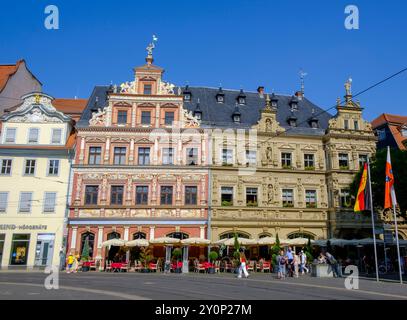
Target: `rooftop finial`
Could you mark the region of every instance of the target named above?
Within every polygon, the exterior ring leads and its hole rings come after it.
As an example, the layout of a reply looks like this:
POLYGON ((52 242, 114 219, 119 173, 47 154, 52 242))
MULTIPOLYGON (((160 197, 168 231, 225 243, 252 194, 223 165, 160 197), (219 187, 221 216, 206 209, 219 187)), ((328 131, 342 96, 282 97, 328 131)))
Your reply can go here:
POLYGON ((305 78, 308 74, 302 69, 300 69, 299 76, 300 74, 301 88, 301 92, 303 96, 305 92, 305 78))
POLYGON ((349 78, 345 84, 346 95, 348 96, 352 96, 352 83, 353 81, 351 77, 349 77, 349 78))
POLYGON ((148 45, 146 49, 148 54, 146 60, 146 61, 149 65, 153 63, 153 51, 155 48, 155 43, 158 42, 158 37, 155 35, 153 35, 152 38, 152 42, 148 45))

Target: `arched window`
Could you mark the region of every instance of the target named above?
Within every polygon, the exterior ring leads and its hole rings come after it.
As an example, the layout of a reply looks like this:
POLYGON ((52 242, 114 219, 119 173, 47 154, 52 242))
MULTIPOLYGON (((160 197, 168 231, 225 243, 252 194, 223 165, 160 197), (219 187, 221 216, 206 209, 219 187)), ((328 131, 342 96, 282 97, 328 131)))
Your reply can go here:
POLYGON ((82 255, 83 250, 86 240, 88 240, 89 244, 89 256, 92 257, 93 257, 93 250, 95 241, 95 237, 94 233, 88 232, 82 234, 81 239, 80 255, 82 255))
POLYGON ((133 236, 133 240, 142 239, 146 239, 146 234, 142 232, 136 232, 138 233, 134 233, 133 236))
POLYGON ((298 233, 293 233, 289 235, 288 234, 288 239, 306 238, 313 240, 315 240, 315 236, 309 233, 306 233, 302 232, 304 233, 296 232, 298 233))
POLYGON ((184 239, 188 239, 189 237, 189 235, 185 233, 177 232, 173 233, 171 233, 166 236, 168 237, 182 240, 184 239))
POLYGON ((120 239, 121 235, 120 234, 116 232, 111 232, 113 233, 109 233, 107 236, 107 240, 118 239, 120 239))
POLYGON ((268 237, 272 237, 272 235, 267 233, 264 233, 259 235, 259 239, 265 238, 268 237))
POLYGON ((244 233, 238 232, 234 233, 236 232, 228 232, 230 233, 226 233, 220 236, 221 241, 223 239, 230 239, 235 237, 235 235, 236 233, 238 238, 242 238, 249 239, 250 237, 249 235, 244 233))

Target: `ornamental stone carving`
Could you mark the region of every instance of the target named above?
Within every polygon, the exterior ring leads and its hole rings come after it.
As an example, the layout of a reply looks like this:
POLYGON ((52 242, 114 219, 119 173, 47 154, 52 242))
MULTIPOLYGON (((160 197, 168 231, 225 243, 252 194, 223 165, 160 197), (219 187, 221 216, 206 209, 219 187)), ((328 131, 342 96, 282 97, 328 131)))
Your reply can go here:
POLYGON ((92 117, 89 121, 89 124, 93 126, 101 126, 105 125, 106 121, 106 113, 105 109, 101 110, 100 107, 96 113, 95 111, 92 115, 92 117))
POLYGON ((160 87, 160 94, 165 95, 175 95, 174 89, 175 87, 175 85, 168 82, 162 81, 161 80, 160 87))

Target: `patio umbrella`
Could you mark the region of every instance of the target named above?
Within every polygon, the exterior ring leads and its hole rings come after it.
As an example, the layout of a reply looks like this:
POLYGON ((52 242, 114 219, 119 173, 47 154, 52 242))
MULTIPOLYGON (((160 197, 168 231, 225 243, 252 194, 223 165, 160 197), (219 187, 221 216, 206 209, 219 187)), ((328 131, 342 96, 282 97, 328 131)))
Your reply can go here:
MULTIPOLYGON (((361 245, 373 245, 374 243, 374 239, 372 238, 364 238, 366 239, 354 240, 350 240, 349 242, 350 244, 361 245)), ((379 244, 383 243, 383 240, 377 239, 376 238, 376 243, 379 244)))
POLYGON ((309 244, 308 243, 309 240, 306 238, 296 238, 294 239, 289 239, 284 241, 286 242, 282 242, 289 245, 298 246, 309 244))
POLYGON ((147 247, 149 246, 149 242, 145 239, 137 239, 135 240, 134 240, 126 242, 126 246, 129 247, 147 247))
MULTIPOLYGON (((257 241, 253 239, 239 238, 237 239, 241 246, 242 245, 257 245, 257 241)), ((234 246, 235 240, 234 238, 229 238, 231 239, 228 239, 223 243, 227 246, 234 246)))
POLYGON ((114 246, 121 247, 126 245, 126 242, 124 240, 120 239, 112 239, 104 242, 102 242, 102 246, 105 247, 109 247, 114 246))
POLYGON ((324 240, 317 240, 313 242, 314 245, 321 246, 327 246, 327 242, 330 241, 331 245, 334 246, 341 246, 350 245, 353 243, 352 240, 339 239, 333 238, 334 239, 324 240))
POLYGON ((210 240, 201 238, 187 238, 189 239, 185 239, 181 240, 181 244, 186 245, 208 245, 212 242, 210 240))
POLYGON ((228 239, 226 238, 224 239, 219 240, 211 243, 213 244, 211 245, 217 246, 221 246, 225 244, 225 243, 228 239))
POLYGON ((162 237, 162 238, 151 239, 150 242, 152 244, 164 244, 162 245, 169 244, 179 244, 180 242, 180 240, 175 238, 166 237, 162 237))
POLYGON ((258 245, 263 246, 270 245, 274 245, 276 242, 276 238, 270 237, 266 237, 259 239, 257 242, 258 245))

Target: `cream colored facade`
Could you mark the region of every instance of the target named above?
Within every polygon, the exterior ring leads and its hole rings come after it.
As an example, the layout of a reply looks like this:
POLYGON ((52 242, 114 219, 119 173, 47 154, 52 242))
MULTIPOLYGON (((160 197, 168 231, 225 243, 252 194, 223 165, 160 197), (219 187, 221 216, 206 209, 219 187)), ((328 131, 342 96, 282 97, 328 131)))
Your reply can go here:
POLYGON ((242 138, 238 137, 236 129, 231 131, 232 139, 220 138, 214 135, 212 152, 214 163, 211 169, 212 204, 210 212, 211 238, 216 241, 235 233, 248 238, 257 239, 262 237, 279 235, 280 239, 294 238, 302 236, 314 239, 323 239, 341 237, 371 236, 371 222, 360 215, 354 213, 350 205, 349 187, 364 160, 374 154, 376 149, 376 140, 370 124, 362 118, 362 109, 359 104, 353 101, 349 82, 346 86, 345 105, 338 102, 337 113, 329 122, 328 128, 324 133, 317 135, 302 133, 280 125, 277 121, 277 108, 272 107, 268 98, 259 123, 251 128, 257 130, 255 141, 250 139, 248 133, 242 138), (233 165, 225 165, 219 162, 222 149, 233 150, 233 165), (256 163, 247 166, 244 154, 246 149, 254 151, 257 156, 256 163), (222 187, 234 191, 232 204, 222 201, 222 187), (252 193, 257 191, 257 201, 248 203, 248 187, 252 193), (291 154, 291 163, 288 167, 283 165, 283 154, 291 154), (306 168, 305 155, 312 155, 313 165, 306 168), (283 193, 287 194, 291 194, 292 203, 283 203, 283 193), (306 199, 310 194, 315 200, 315 204, 306 199), (347 156, 347 165, 339 165, 347 156))
POLYGON ((75 139, 73 135, 71 118, 57 111, 52 105, 52 98, 44 94, 37 93, 25 96, 23 104, 14 111, 2 117, 2 129, 0 149, 0 240, 1 268, 21 267, 28 268, 60 265, 60 254, 63 250, 64 224, 67 211, 67 202, 69 187, 73 143, 75 139))

